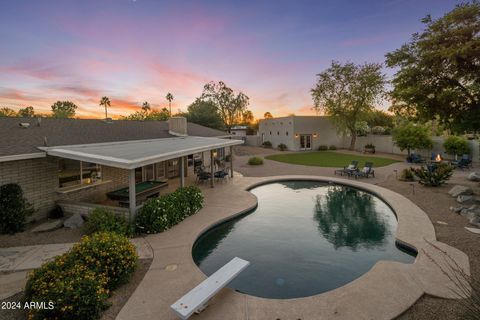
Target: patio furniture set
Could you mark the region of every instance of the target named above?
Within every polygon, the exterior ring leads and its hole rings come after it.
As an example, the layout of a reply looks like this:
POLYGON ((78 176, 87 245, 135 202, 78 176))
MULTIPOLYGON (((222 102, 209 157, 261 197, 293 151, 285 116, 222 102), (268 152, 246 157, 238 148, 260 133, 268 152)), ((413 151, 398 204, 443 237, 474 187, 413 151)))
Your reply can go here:
POLYGON ((424 158, 418 154, 413 153, 406 158, 407 162, 417 164, 426 164, 430 166, 435 165, 441 163, 446 163, 451 165, 459 169, 468 169, 472 168, 472 160, 469 154, 463 154, 459 160, 447 161, 443 160, 439 155, 432 154, 430 159, 428 160, 424 158))
POLYGON ((375 177, 375 173, 373 167, 373 163, 371 162, 365 162, 365 163, 364 167, 360 170, 358 167, 358 161, 354 160, 353 160, 350 165, 347 166, 342 169, 338 169, 334 171, 334 174, 346 175, 349 177, 354 177, 355 179, 362 178, 369 178, 370 176, 375 177))

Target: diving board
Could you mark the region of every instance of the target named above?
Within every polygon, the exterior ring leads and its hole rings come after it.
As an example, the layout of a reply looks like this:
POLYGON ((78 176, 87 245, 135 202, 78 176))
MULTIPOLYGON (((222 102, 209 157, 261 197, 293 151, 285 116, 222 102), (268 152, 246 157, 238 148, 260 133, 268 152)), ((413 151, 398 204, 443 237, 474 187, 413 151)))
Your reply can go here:
POLYGON ((230 261, 197 286, 171 305, 172 310, 183 320, 187 319, 195 312, 199 312, 203 310, 208 302, 213 296, 230 282, 251 263, 250 262, 237 257, 235 257, 230 261))

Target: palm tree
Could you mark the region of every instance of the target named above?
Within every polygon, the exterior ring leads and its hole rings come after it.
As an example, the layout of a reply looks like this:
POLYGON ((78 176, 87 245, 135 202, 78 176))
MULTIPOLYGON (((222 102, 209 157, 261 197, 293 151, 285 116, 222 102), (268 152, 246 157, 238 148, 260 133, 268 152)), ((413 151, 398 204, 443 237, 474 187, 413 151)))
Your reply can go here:
POLYGON ((105 119, 107 119, 107 105, 108 107, 112 104, 111 103, 108 97, 104 96, 105 97, 102 97, 99 104, 100 106, 104 106, 105 108, 105 119))
POLYGON ((146 101, 144 102, 143 102, 142 106, 142 110, 146 112, 150 111, 151 109, 150 104, 146 101))
POLYGON ((171 101, 175 99, 174 98, 172 94, 171 93, 167 93, 166 98, 169 102, 169 108, 170 116, 172 115, 171 108, 171 101))

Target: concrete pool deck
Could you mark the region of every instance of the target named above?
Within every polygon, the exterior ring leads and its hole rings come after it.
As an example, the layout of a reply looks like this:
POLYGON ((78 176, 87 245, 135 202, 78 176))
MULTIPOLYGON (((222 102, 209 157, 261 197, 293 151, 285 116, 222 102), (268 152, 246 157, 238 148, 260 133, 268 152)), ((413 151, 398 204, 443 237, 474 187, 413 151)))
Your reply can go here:
POLYGON ((238 177, 213 189, 202 188, 205 198, 205 207, 199 212, 168 231, 146 237, 154 252, 153 262, 142 281, 119 314, 117 319, 178 319, 170 309, 170 305, 206 278, 193 261, 191 250, 196 239, 204 231, 218 223, 254 208, 257 203, 256 197, 246 190, 253 186, 272 181, 294 179, 330 181, 367 190, 379 196, 390 205, 397 214, 398 222, 396 237, 403 244, 416 248, 418 254, 414 264, 405 264, 389 261, 380 261, 368 272, 346 285, 331 291, 310 297, 282 300, 260 298, 239 293, 227 288, 223 289, 211 302, 208 308, 200 314, 192 316, 192 319, 375 319, 391 319, 403 313, 424 294, 445 298, 456 298, 453 284, 449 277, 438 265, 445 266, 445 254, 452 258, 460 269, 469 274, 469 258, 462 252, 445 244, 436 241, 434 228, 426 213, 404 196, 384 188, 364 182, 331 177, 309 176, 278 176, 257 178, 238 177))

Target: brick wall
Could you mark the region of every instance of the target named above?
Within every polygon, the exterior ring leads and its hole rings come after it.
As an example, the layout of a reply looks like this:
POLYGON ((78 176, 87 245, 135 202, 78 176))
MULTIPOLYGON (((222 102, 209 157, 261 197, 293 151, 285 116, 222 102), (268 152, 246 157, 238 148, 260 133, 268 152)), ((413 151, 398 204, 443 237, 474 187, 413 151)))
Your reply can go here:
POLYGON ((30 218, 30 220, 44 218, 55 205, 55 201, 62 200, 82 201, 91 202, 98 202, 106 199, 106 193, 128 185, 128 171, 111 167, 102 166, 103 181, 111 181, 111 182, 63 194, 58 192, 58 158, 53 157, 40 158, 15 161, 0 162, 0 185, 11 183, 16 183, 21 186, 26 198, 34 207, 35 212, 30 218))

